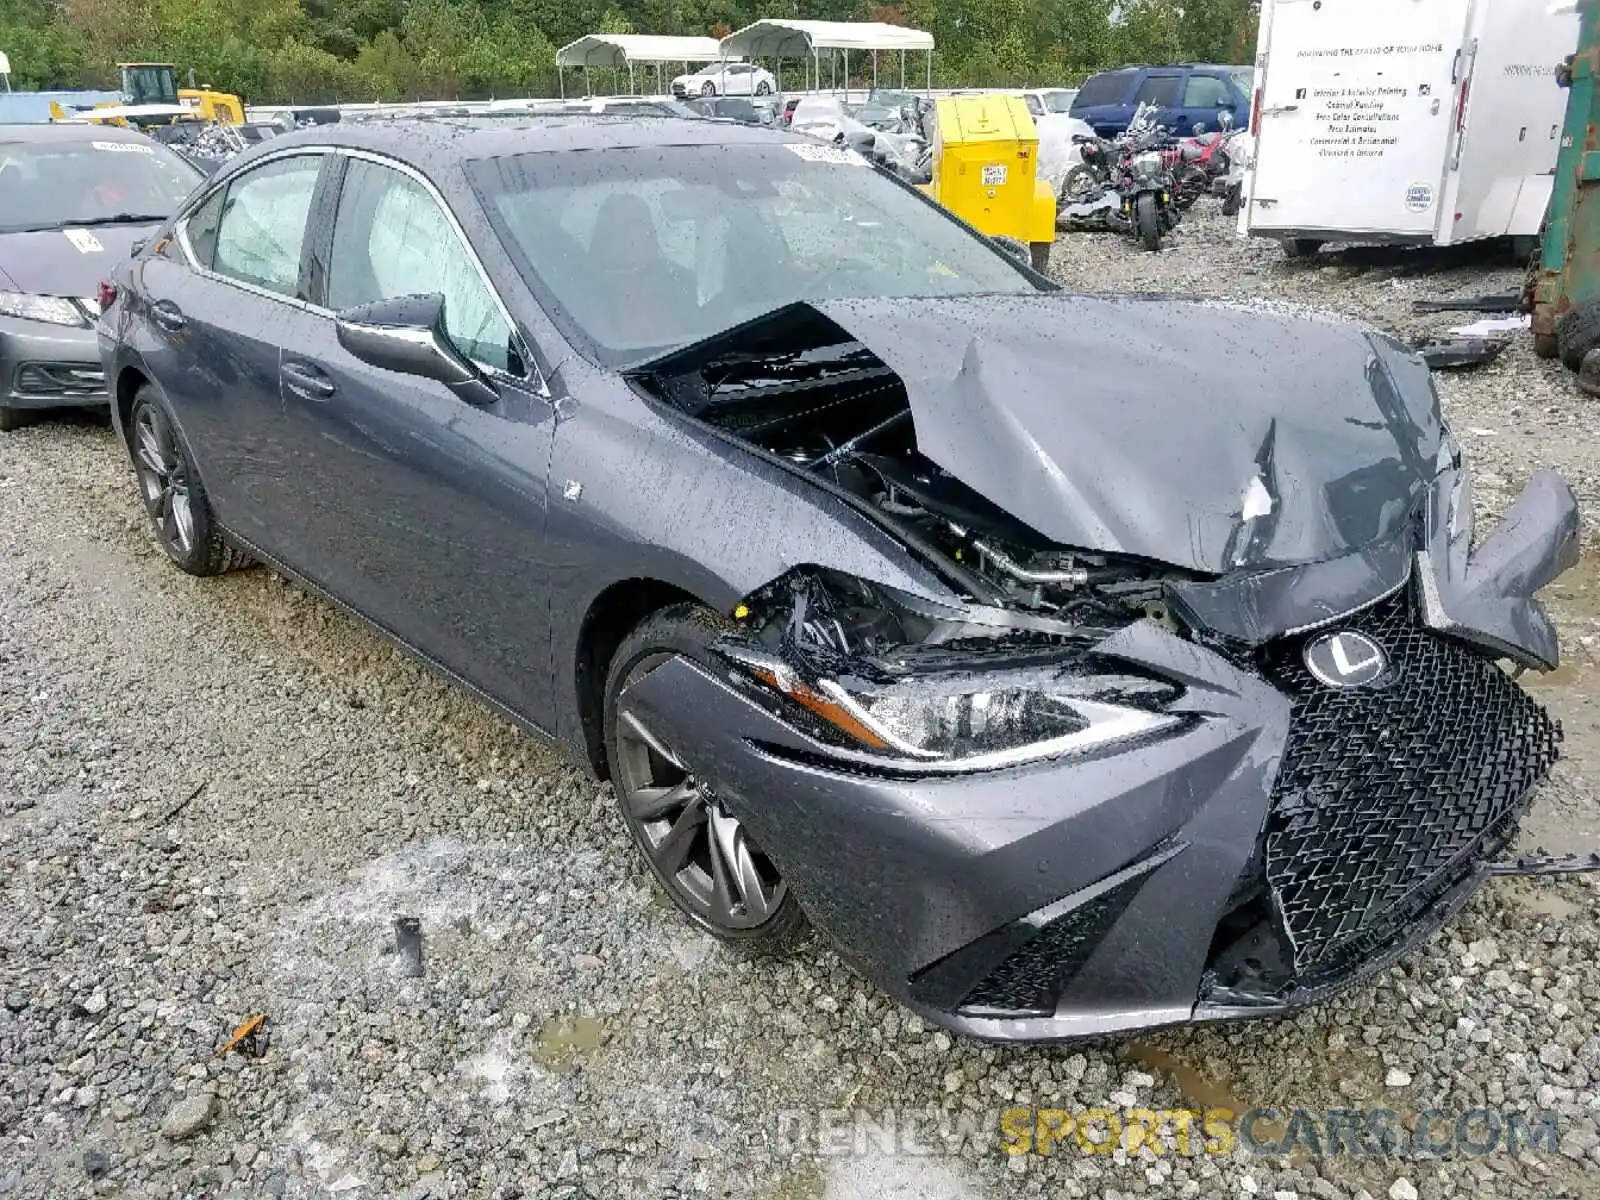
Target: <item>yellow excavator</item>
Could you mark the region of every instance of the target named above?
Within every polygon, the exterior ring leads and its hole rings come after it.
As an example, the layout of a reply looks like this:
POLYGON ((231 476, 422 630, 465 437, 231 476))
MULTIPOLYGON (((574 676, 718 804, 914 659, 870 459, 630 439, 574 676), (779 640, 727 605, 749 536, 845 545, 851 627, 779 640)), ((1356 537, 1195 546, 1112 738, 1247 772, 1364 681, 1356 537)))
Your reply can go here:
POLYGON ((190 121, 236 125, 245 123, 242 100, 236 95, 207 88, 179 88, 173 63, 119 63, 122 101, 99 104, 91 108, 69 112, 52 100, 50 108, 52 118, 58 121, 74 120, 122 126, 144 127, 190 121))

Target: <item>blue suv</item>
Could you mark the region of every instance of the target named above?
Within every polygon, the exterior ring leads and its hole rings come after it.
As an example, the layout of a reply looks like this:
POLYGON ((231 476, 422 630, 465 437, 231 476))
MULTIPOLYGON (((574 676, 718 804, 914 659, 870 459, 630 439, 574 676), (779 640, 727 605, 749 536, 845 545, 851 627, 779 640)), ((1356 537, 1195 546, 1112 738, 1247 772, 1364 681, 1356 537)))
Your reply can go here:
POLYGON ((1188 135, 1198 124, 1208 131, 1221 128, 1220 115, 1225 111, 1231 115, 1233 128, 1245 128, 1250 116, 1254 76, 1253 67, 1204 64, 1181 64, 1164 66, 1134 66, 1098 73, 1086 81, 1074 99, 1070 114, 1087 122, 1100 136, 1113 136, 1126 130, 1140 104, 1150 104, 1159 108, 1158 123, 1181 135, 1188 135))

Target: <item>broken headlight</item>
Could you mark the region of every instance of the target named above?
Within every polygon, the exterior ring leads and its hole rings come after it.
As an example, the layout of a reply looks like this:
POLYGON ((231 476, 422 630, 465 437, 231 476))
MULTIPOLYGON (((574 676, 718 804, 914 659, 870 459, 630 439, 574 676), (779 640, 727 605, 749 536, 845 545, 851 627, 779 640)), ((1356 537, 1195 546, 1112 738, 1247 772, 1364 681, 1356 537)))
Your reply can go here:
POLYGON ((997 768, 1048 758, 1093 751, 1176 727, 1182 719, 1161 710, 1177 696, 1177 688, 1142 677, 1083 673, 1074 668, 1036 668, 1028 670, 939 674, 878 684, 852 678, 808 678, 784 660, 763 654, 729 651, 755 679, 821 723, 821 733, 837 744, 928 770, 967 771, 997 768))

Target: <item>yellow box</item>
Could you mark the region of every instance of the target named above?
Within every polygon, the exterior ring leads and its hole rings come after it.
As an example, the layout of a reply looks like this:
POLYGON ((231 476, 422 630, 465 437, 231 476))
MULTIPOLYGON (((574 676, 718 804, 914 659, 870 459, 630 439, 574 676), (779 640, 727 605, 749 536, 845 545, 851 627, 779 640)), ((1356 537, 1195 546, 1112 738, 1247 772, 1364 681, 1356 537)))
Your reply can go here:
POLYGON ((934 178, 927 190, 931 197, 985 234, 1009 236, 1036 247, 1047 247, 1055 238, 1055 197, 1049 185, 1037 179, 1038 133, 1022 97, 997 93, 940 98, 935 103, 934 178))

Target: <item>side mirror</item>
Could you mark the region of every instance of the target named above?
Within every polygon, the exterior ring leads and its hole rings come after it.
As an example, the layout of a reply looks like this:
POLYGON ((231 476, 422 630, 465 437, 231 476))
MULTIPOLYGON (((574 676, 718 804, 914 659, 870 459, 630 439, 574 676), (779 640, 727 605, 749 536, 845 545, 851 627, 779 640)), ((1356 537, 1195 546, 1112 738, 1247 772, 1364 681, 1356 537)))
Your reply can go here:
POLYGON ((848 147, 867 157, 871 158, 877 142, 876 135, 868 131, 857 131, 848 135, 847 142, 848 147))
POLYGON ((1016 238, 1005 235, 991 235, 989 240, 1004 253, 1031 267, 1031 251, 1027 244, 1016 238))
POLYGON ((344 310, 336 315, 337 339, 342 347, 360 361, 379 368, 430 379, 443 384, 468 403, 481 406, 498 401, 499 393, 470 362, 460 355, 450 343, 444 331, 444 295, 437 293, 384 300, 344 310))

